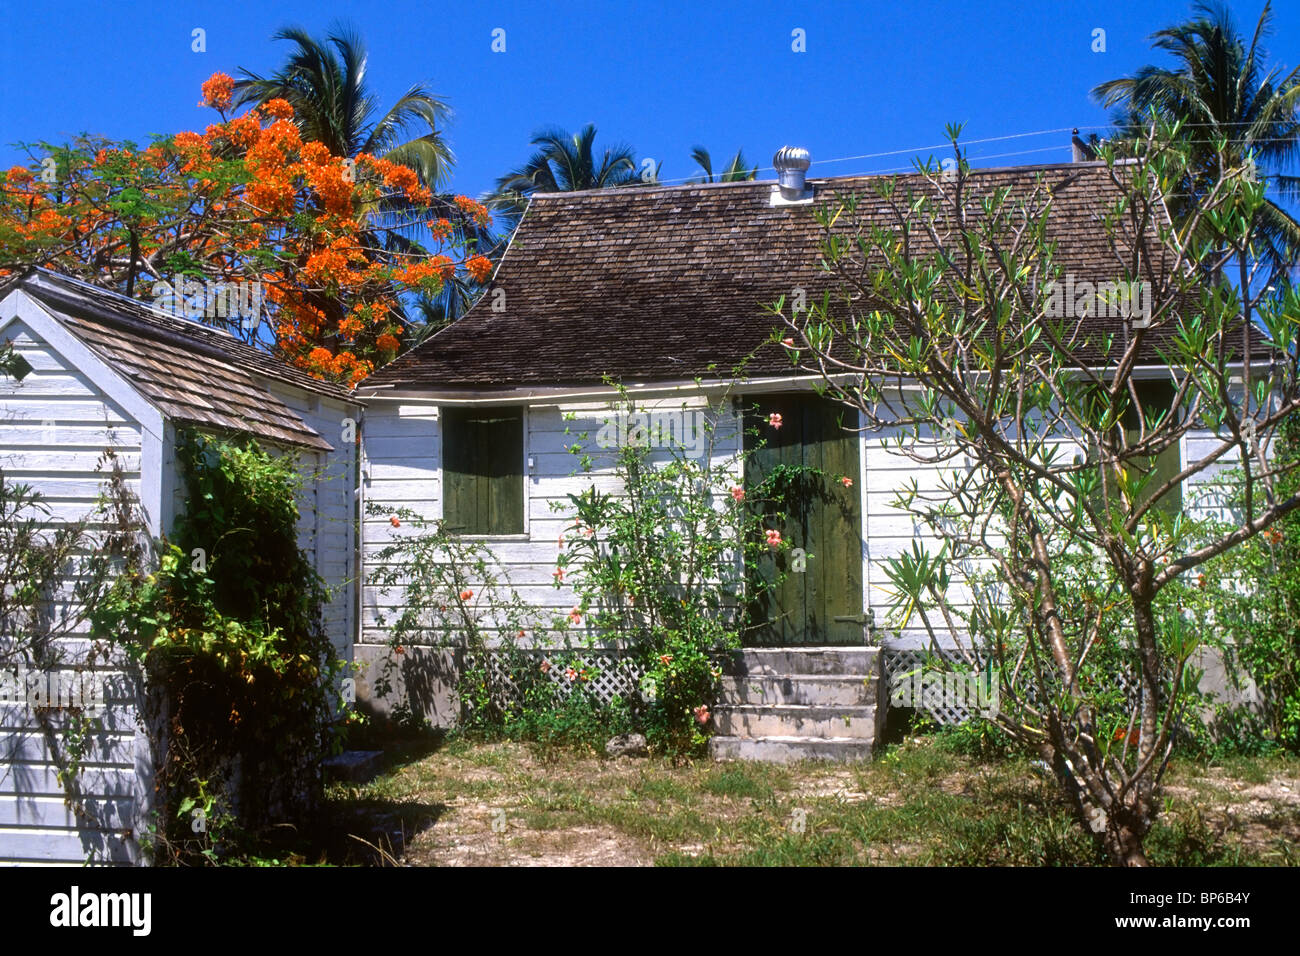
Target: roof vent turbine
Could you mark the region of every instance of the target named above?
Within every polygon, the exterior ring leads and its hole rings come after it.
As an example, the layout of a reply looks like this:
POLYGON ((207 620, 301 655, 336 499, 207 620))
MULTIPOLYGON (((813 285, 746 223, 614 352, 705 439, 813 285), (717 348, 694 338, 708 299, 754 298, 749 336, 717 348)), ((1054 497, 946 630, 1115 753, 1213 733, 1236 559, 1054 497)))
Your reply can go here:
POLYGON ((810 203, 812 199, 812 190, 807 186, 805 175, 811 163, 810 152, 802 147, 783 146, 774 155, 773 163, 778 175, 778 185, 772 189, 771 205, 778 205, 796 203, 810 203))

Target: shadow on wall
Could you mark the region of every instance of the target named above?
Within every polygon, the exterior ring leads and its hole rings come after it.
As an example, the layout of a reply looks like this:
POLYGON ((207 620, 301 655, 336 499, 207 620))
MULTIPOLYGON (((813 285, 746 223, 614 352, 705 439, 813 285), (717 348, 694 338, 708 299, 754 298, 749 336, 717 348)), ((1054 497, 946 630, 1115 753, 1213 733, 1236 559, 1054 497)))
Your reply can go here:
POLYGON ((396 654, 390 645, 361 645, 355 646, 355 659, 361 666, 356 679, 357 705, 378 716, 392 718, 404 711, 424 717, 432 727, 449 728, 456 724, 459 714, 459 700, 455 692, 456 676, 463 665, 464 650, 432 647, 406 646, 401 654, 396 654))

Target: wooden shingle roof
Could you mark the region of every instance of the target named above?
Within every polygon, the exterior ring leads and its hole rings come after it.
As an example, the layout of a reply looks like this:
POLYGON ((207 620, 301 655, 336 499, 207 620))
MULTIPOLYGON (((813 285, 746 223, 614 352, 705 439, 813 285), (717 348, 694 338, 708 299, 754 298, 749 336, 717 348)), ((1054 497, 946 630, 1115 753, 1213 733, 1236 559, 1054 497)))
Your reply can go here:
POLYGON ((168 314, 139 301, 45 270, 35 268, 8 282, 2 292, 18 286, 48 309, 62 324, 129 381, 148 400, 173 421, 224 432, 247 433, 272 442, 332 452, 331 444, 261 382, 270 379, 308 392, 356 403, 347 388, 318 380, 219 330, 168 314))
MULTIPOLYGON (((605 374, 630 384, 727 377, 732 367, 767 339, 774 323, 761 307, 802 287, 811 301, 830 288, 828 275, 817 268, 822 231, 813 210, 852 194, 863 197, 862 217, 894 228, 873 188, 880 177, 862 176, 814 180, 815 205, 770 205, 771 181, 535 195, 486 294, 467 315, 366 379, 357 390, 363 395, 438 390, 479 392, 523 387, 584 386, 600 383, 605 374)), ((1112 279, 1122 271, 1100 222, 1119 193, 1104 163, 1082 163, 972 171, 967 187, 972 203, 1001 186, 1026 193, 1040 182, 1053 192, 1048 238, 1058 240, 1057 260, 1065 271, 1094 282, 1112 279)), ((794 370, 784 349, 764 345, 745 370, 749 376, 789 376, 794 370)), ((1089 340, 1110 329, 1124 336, 1123 319, 1090 319, 1089 340)), ((1142 364, 1159 364, 1159 340, 1149 335, 1142 364)), ((929 189, 920 175, 894 177, 902 188, 929 189)), ((1154 241, 1147 246, 1158 257, 1167 252, 1154 241)))

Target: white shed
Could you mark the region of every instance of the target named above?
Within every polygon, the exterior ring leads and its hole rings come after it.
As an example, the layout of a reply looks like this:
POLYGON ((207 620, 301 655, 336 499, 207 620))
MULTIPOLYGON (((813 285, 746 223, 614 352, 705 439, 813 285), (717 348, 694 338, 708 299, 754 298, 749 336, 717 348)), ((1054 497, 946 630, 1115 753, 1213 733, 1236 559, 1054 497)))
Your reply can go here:
MULTIPOLYGON (((357 451, 355 436, 360 407, 344 387, 319 381, 224 332, 151 308, 145 303, 37 268, 10 278, 0 289, 0 342, 8 341, 31 370, 20 379, 0 375, 0 468, 9 482, 27 484, 43 494, 55 520, 76 521, 94 510, 103 477, 94 470, 103 450, 113 448, 142 507, 151 536, 168 532, 184 496, 174 454, 177 426, 190 426, 217 435, 252 435, 267 447, 296 451, 309 478, 300 501, 300 539, 332 592, 324 623, 340 656, 350 660, 356 611, 355 483, 357 451)), ((95 823, 78 822, 65 800, 48 745, 25 704, 0 704, 0 863, 129 862, 138 859, 137 834, 146 821, 152 774, 147 744, 129 704, 110 705, 101 734, 86 755, 80 786, 97 814, 95 823)))

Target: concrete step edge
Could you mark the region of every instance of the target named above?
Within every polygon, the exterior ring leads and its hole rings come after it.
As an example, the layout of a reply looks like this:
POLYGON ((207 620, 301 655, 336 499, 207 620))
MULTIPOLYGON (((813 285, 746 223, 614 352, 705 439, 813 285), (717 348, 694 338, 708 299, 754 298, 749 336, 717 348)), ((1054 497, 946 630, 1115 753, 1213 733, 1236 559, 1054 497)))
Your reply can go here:
POLYGON ((805 682, 822 682, 847 684, 876 681, 880 677, 875 674, 803 674, 751 673, 747 675, 724 675, 723 682, 732 682, 739 684, 754 681, 790 681, 798 683, 805 682))
POLYGON ((801 717, 814 717, 871 716, 876 710, 876 705, 789 704, 745 703, 741 704, 719 703, 714 705, 714 712, 725 711, 729 713, 801 717))

